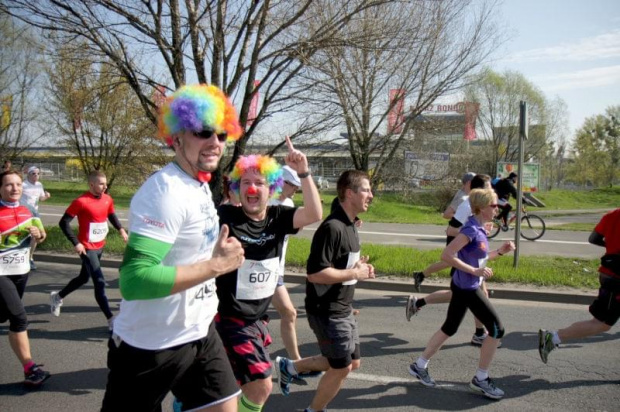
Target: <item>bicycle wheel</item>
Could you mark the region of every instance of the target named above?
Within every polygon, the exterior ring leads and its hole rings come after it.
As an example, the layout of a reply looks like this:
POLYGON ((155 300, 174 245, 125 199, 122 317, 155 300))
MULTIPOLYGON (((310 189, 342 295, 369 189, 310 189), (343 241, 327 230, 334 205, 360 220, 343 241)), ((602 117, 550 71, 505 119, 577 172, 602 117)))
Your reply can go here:
POLYGON ((499 221, 497 219, 493 219, 492 223, 493 223, 492 229, 491 229, 489 234, 487 236, 488 239, 491 239, 497 236, 499 233, 501 229, 499 221))
POLYGON ((521 236, 528 240, 536 240, 543 236, 545 232, 546 226, 544 220, 540 217, 536 215, 528 214, 523 216, 521 220, 521 236))

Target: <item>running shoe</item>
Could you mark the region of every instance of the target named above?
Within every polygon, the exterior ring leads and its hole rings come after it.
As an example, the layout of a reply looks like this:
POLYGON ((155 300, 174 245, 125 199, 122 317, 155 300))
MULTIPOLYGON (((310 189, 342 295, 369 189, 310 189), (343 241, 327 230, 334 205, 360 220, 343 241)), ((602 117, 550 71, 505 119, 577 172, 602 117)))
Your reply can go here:
POLYGON ((543 329, 539 329, 539 352, 541 360, 546 364, 548 360, 549 353, 556 348, 556 345, 554 344, 552 339, 553 337, 552 333, 543 329))
POLYGON ((44 371, 41 367, 45 365, 39 365, 35 364, 27 371, 29 372, 24 372, 25 377, 24 384, 29 387, 37 387, 41 385, 44 381, 48 379, 51 375, 48 371, 44 371))
POLYGON ((501 399, 504 395, 504 391, 496 387, 493 381, 488 376, 485 380, 479 381, 475 376, 470 383, 470 388, 475 392, 481 393, 488 398, 497 400, 501 399))
POLYGON ((54 291, 50 293, 50 306, 51 312, 54 316, 58 317, 60 314, 60 309, 63 304, 63 299, 59 296, 59 292, 54 291))
POLYGON ((409 365, 409 373, 413 376, 417 378, 423 385, 428 387, 432 387, 436 386, 435 380, 430 376, 428 372, 428 368, 423 369, 418 367, 416 362, 409 365))
POLYGON ((409 322, 413 315, 417 314, 418 310, 419 310, 416 305, 417 299, 414 295, 409 295, 406 305, 406 318, 409 322))
POLYGON ((284 357, 277 356, 275 362, 275 369, 278 374, 278 379, 279 385, 281 392, 284 396, 288 396, 290 392, 290 385, 294 379, 294 374, 290 373, 288 367, 292 362, 292 361, 284 357))
POLYGON ((425 276, 423 272, 415 272, 413 273, 414 283, 414 289, 415 289, 417 293, 421 293, 421 285, 423 282, 425 278, 425 276))
MULTIPOLYGON (((488 334, 486 331, 483 335, 479 336, 475 334, 472 335, 471 344, 478 347, 482 346, 483 342, 487 338, 488 334)), ((502 346, 502 341, 498 340, 497 348, 501 348, 502 346)))

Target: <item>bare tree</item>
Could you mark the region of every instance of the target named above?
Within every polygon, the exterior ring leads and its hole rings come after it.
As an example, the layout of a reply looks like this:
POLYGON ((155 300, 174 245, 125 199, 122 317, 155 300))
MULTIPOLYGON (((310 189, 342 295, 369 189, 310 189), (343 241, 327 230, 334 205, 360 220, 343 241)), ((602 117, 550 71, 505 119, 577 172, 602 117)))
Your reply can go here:
POLYGON ((251 125, 247 125, 245 135, 235 145, 231 163, 244 152, 248 140, 264 121, 279 112, 285 112, 295 105, 293 98, 300 90, 294 80, 309 58, 319 50, 342 38, 339 34, 352 18, 364 10, 390 0, 304 0, 300 1, 274 0, 251 1, 237 0, 134 1, 110 0, 42 0, 35 2, 28 0, 4 0, 0 8, 34 26, 55 33, 57 38, 65 43, 79 40, 85 43, 84 55, 99 56, 112 62, 139 99, 145 114, 155 123, 153 90, 161 85, 171 90, 193 80, 215 84, 232 96, 240 109, 240 121, 246 126, 252 98, 257 91, 261 95, 262 105, 251 125), (309 24, 308 12, 322 9, 332 11, 320 24, 309 24), (255 80, 260 80, 260 85, 255 87, 255 80))
POLYGON ((8 15, 0 11, 0 151, 2 158, 14 160, 43 136, 47 131, 41 129, 37 123, 41 112, 40 105, 35 103, 36 97, 36 86, 42 70, 40 54, 42 49, 36 37, 28 27, 18 24, 8 15))
POLYGON ((133 178, 139 181, 154 170, 153 160, 157 158, 153 153, 160 154, 160 143, 151 138, 155 131, 154 125, 145 117, 137 97, 118 73, 116 67, 106 62, 96 62, 81 54, 82 47, 79 43, 75 45, 66 45, 58 49, 48 72, 49 84, 49 107, 55 109, 57 127, 61 135, 61 141, 71 149, 85 176, 94 170, 101 170, 106 173, 110 188, 117 178, 133 178))
POLYGON ((528 103, 529 127, 529 134, 524 146, 524 156, 526 161, 537 160, 544 156, 551 142, 565 133, 566 121, 566 107, 560 99, 549 102, 542 91, 528 80, 520 73, 512 71, 506 71, 500 74, 488 69, 483 71, 479 80, 468 87, 465 94, 467 100, 480 103, 480 108, 478 116, 478 129, 482 134, 483 138, 493 143, 490 162, 493 166, 499 161, 515 162, 518 158, 519 126, 519 106, 521 100, 528 103))
MULTIPOLYGON (((332 122, 337 119, 337 126, 347 131, 349 151, 356 169, 372 171, 374 184, 381 181, 384 171, 400 151, 403 142, 412 138, 415 118, 440 96, 452 93, 463 85, 468 75, 482 64, 501 39, 493 23, 494 2, 474 2, 457 0, 439 1, 394 2, 365 10, 342 31, 342 40, 320 50, 308 58, 308 69, 304 73, 309 86, 304 95, 307 102, 313 104, 312 114, 332 122), (398 132, 386 132, 386 120, 392 108, 404 99, 409 109, 398 132), (391 89, 400 91, 395 99, 386 103, 388 93, 391 89), (353 44, 344 39, 357 39, 353 44)), ((333 10, 326 8, 315 12, 313 21, 319 24, 333 14, 333 10)))

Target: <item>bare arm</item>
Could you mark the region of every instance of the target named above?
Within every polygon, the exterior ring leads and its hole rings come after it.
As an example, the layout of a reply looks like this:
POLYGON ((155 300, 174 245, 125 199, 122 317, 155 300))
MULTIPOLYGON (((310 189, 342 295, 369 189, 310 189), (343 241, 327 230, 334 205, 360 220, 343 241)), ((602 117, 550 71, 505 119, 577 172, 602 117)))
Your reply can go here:
POLYGON ((318 272, 308 275, 309 282, 319 284, 334 284, 341 283, 353 280, 363 280, 375 278, 375 274, 373 265, 367 263, 369 258, 366 256, 362 256, 351 269, 337 269, 332 267, 324 269, 318 272))

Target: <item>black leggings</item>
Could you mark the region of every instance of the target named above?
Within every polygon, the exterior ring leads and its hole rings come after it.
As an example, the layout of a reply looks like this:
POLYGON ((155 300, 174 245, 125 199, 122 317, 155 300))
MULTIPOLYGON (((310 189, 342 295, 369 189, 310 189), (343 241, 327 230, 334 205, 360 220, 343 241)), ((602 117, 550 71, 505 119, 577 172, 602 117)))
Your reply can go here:
POLYGON ((95 300, 108 320, 113 316, 109 306, 108 299, 105 293, 105 280, 101 269, 100 262, 103 248, 95 250, 86 250, 86 253, 80 255, 82 262, 81 270, 79 275, 73 279, 59 292, 59 296, 64 299, 68 295, 88 282, 89 278, 93 280, 95 300))
POLYGON ((22 299, 26 286, 28 278, 28 274, 23 275, 18 275, 0 276, 0 324, 9 320, 9 330, 16 333, 26 331, 28 323, 25 309, 23 304, 22 299))
POLYGON ((504 335, 504 328, 495 310, 481 288, 473 290, 465 290, 458 288, 453 282, 451 283, 452 297, 449 306, 446 319, 441 328, 442 332, 449 336, 453 336, 457 331, 466 313, 467 309, 471 310, 474 316, 483 323, 491 337, 498 339, 504 335))
POLYGON ((500 211, 498 215, 498 220, 499 218, 501 222, 506 224, 507 226, 508 224, 508 217, 509 213, 512 209, 512 206, 508 203, 504 204, 506 205, 499 206, 500 211))

